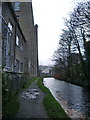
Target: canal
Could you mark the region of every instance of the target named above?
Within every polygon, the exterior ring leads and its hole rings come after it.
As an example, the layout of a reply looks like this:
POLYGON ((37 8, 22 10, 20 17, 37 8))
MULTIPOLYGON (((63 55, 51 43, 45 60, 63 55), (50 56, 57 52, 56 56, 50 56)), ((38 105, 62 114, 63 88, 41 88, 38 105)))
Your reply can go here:
POLYGON ((62 107, 68 115, 72 118, 80 118, 84 119, 87 115, 87 118, 90 114, 90 94, 88 90, 88 89, 83 88, 79 86, 68 83, 64 81, 59 80, 52 78, 44 78, 43 81, 44 85, 50 90, 52 94, 55 98, 61 105, 62 107))

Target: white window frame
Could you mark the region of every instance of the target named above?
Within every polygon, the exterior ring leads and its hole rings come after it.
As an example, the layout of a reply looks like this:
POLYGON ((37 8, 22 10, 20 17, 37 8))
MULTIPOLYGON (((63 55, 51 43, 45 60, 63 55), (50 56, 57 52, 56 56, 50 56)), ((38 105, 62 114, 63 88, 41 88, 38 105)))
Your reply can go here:
POLYGON ((11 33, 12 32, 13 34, 13 27, 10 21, 8 24, 8 27, 11 33))
POLYGON ((20 40, 19 36, 17 34, 16 39, 16 45, 19 46, 20 40))

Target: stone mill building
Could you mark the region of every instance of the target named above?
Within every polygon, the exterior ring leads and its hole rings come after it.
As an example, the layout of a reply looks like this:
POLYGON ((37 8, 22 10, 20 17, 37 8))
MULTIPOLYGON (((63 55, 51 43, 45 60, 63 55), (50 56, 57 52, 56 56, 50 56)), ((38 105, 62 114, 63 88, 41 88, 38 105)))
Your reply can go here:
POLYGON ((14 89, 14 90, 22 88, 26 80, 25 76, 29 78, 32 78, 38 76, 38 27, 37 23, 35 26, 34 21, 33 10, 32 6, 32 2, 0 2, 0 40, 1 38, 0 45, 0 54, 1 58, 0 65, 2 68, 2 73, 6 75, 3 78, 2 76, 2 81, 7 87, 8 85, 8 89, 14 89), (10 79, 6 79, 8 77, 5 77, 6 76, 10 77, 8 78, 10 79))
POLYGON ((12 2, 14 3, 8 2, 3 2, 2 5, 2 57, 3 71, 6 71, 12 73, 24 73, 28 74, 31 78, 38 75, 38 25, 34 25, 34 20, 33 13, 32 2, 12 2))

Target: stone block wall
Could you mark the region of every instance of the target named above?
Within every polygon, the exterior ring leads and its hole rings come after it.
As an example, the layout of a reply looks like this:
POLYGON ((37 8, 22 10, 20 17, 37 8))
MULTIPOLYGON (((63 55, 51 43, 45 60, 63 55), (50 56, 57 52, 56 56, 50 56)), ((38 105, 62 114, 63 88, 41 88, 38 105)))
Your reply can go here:
POLYGON ((20 26, 23 31, 24 37, 25 35, 27 49, 26 52, 26 54, 28 61, 27 60, 28 66, 28 72, 30 77, 37 76, 38 62, 37 64, 38 60, 38 44, 36 47, 36 42, 38 42, 37 35, 37 31, 34 25, 34 21, 33 12, 32 3, 30 2, 24 2, 20 3, 20 11, 18 13, 18 18, 20 26))
MULTIPOLYGON (((2 28, 2 35, 3 33, 2 38, 3 40, 2 41, 3 45, 2 49, 3 47, 2 51, 3 63, 5 70, 7 69, 7 71, 12 72, 20 72, 20 70, 18 71, 16 71, 17 64, 16 66, 16 60, 20 61, 19 62, 19 64, 23 63, 23 72, 26 73, 27 73, 27 67, 29 66, 26 66, 27 57, 26 56, 26 46, 27 48, 25 38, 23 34, 19 24, 16 16, 13 9, 12 5, 9 3, 3 3, 2 6, 3 10, 2 11, 3 20, 1 21, 3 21, 2 28), (10 59, 11 64, 11 68, 9 69, 8 70, 6 65, 10 63, 8 62, 7 64, 7 51, 9 51, 9 50, 8 50, 9 48, 10 50, 10 54, 11 60, 10 59), (10 37, 12 38, 9 40, 8 23, 11 23, 12 27, 12 35, 10 37), (19 36, 20 41, 19 39, 20 44, 18 47, 16 44, 16 36, 19 36), (21 51, 21 43, 23 48, 21 51), (7 50, 7 48, 8 45, 8 48, 8 49, 7 50), (6 43, 9 42, 8 44, 6 43)), ((20 65, 19 66, 20 68, 20 65)))
POLYGON ((8 91, 9 90, 13 91, 18 90, 24 87, 25 81, 26 83, 27 79, 26 75, 21 73, 7 72, 3 72, 2 76, 3 82, 2 80, 3 88, 3 89, 8 91))

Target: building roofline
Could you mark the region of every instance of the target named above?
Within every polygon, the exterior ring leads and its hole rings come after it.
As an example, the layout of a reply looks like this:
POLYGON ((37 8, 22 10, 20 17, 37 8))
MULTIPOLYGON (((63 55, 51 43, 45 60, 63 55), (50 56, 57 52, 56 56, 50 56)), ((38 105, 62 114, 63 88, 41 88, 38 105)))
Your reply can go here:
POLYGON ((18 25, 18 27, 20 31, 25 42, 26 42, 26 41, 25 37, 21 28, 18 20, 14 11, 13 6, 11 2, 7 2, 8 5, 11 10, 12 13, 17 25, 18 25))
POLYGON ((33 9, 32 2, 30 2, 31 7, 31 11, 32 15, 33 24, 34 26, 34 18, 33 9))

